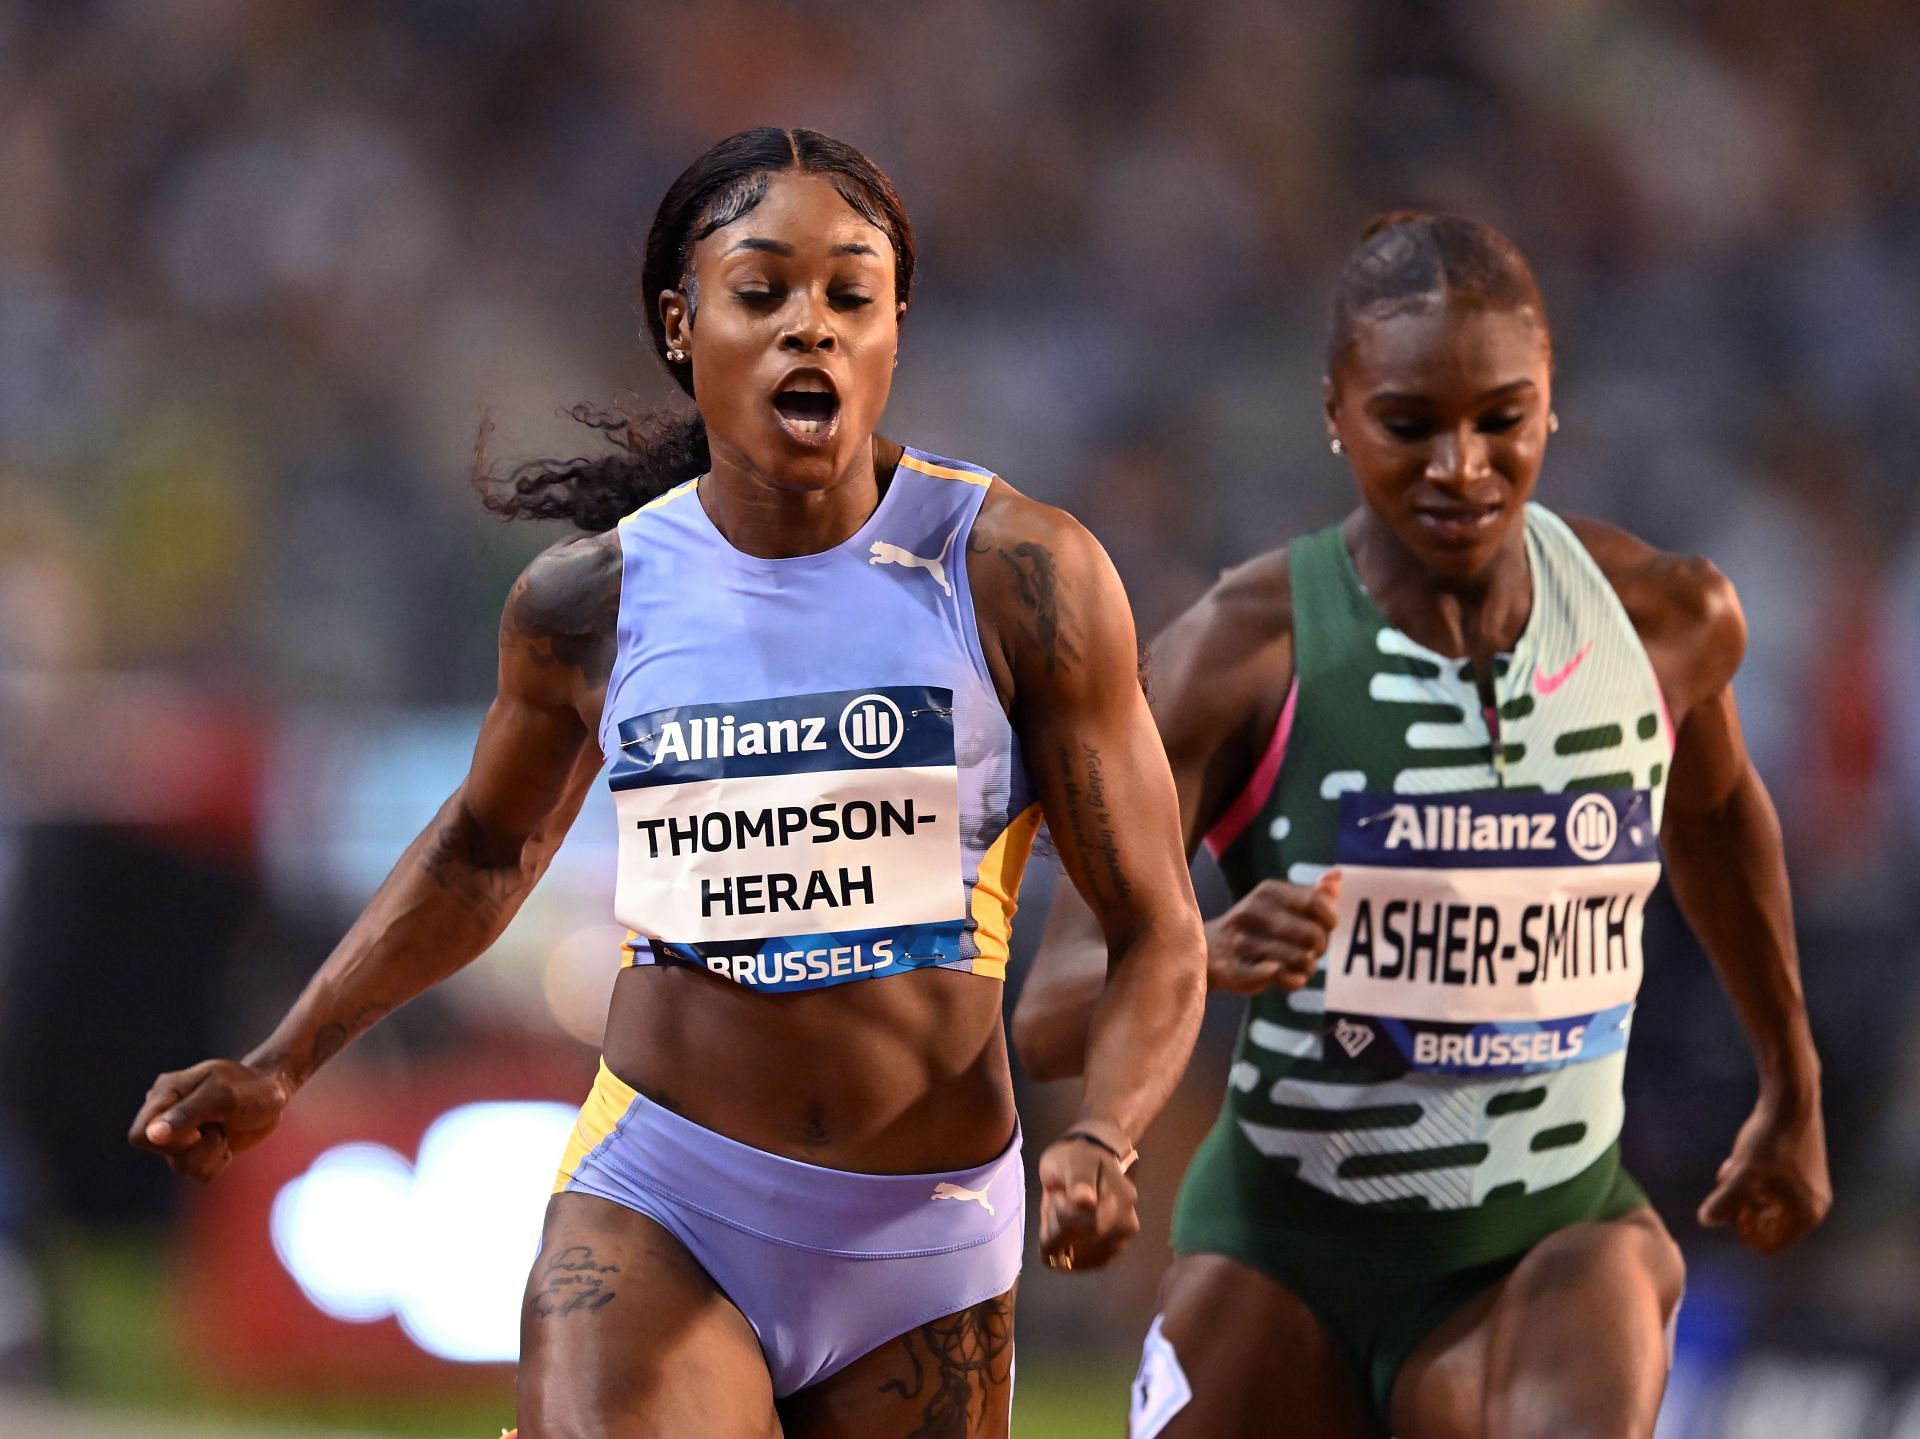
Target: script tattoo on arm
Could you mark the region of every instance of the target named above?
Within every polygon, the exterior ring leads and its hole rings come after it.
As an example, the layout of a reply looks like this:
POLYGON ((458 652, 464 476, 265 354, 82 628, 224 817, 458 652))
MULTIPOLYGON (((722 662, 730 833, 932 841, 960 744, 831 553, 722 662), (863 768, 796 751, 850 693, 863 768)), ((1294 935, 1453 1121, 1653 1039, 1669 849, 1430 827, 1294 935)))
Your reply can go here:
POLYGON ((1106 898, 1117 900, 1129 897, 1134 890, 1121 861, 1100 750, 1092 742, 1079 741, 1080 765, 1076 767, 1071 745, 1062 742, 1056 753, 1064 781, 1063 797, 1072 826, 1076 849, 1086 865, 1090 879, 1097 883, 1104 878, 1106 898), (1104 874, 1095 873, 1094 856, 1100 857, 1104 874))
POLYGON ((541 1264, 539 1286, 529 1302, 534 1315, 540 1318, 563 1317, 577 1312, 594 1313, 610 1304, 617 1296, 608 1277, 620 1273, 619 1266, 599 1263, 589 1245, 572 1245, 560 1250, 541 1264))
POLYGON ((1012 1300, 1010 1293, 934 1321, 902 1336, 900 1343, 910 1370, 905 1376, 882 1383, 880 1391, 921 1403, 920 1421, 905 1439, 964 1439, 974 1431, 976 1403, 982 1424, 997 1396, 1011 1382, 1012 1300))

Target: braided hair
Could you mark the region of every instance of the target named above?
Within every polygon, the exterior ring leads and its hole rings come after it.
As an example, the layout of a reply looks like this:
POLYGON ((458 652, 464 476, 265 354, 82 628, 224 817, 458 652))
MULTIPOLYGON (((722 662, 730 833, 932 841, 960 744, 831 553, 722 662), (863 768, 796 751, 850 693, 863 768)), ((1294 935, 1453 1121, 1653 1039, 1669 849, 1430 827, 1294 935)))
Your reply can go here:
POLYGON ((1547 311, 1534 273, 1516 246, 1494 228, 1460 216, 1403 211, 1380 215, 1369 223, 1337 282, 1328 341, 1327 364, 1332 374, 1353 343, 1358 319, 1422 308, 1438 301, 1458 300, 1492 309, 1530 309, 1547 332, 1547 311))
MULTIPOLYGON (((892 182, 866 155, 846 143, 812 130, 759 127, 724 138, 696 160, 670 185, 648 232, 642 268, 642 305, 654 350, 678 386, 696 401, 690 360, 671 361, 657 298, 665 289, 687 290, 692 310, 699 302, 690 277, 692 251, 701 240, 752 211, 766 195, 772 175, 799 172, 826 176, 849 206, 888 236, 895 256, 895 300, 904 305, 910 296, 916 252, 910 224, 892 182)), ((617 406, 607 410, 580 403, 568 412, 575 421, 599 432, 615 448, 602 456, 526 461, 498 482, 486 469, 486 423, 476 443, 472 479, 487 510, 504 519, 563 519, 592 534, 608 530, 639 506, 710 468, 706 428, 698 411, 677 406, 643 411, 617 406)))

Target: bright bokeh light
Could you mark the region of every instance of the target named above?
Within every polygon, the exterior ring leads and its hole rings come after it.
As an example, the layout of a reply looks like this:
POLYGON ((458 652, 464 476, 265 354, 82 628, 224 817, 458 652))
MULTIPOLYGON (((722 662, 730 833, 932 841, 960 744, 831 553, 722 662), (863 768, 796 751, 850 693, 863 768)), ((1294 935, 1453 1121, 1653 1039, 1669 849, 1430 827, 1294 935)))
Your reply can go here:
POLYGON ((575 1119, 575 1108, 559 1103, 498 1102, 464 1105, 441 1116, 427 1129, 414 1165, 386 1146, 356 1142, 328 1150, 276 1196, 270 1220, 275 1251, 309 1300, 330 1316, 351 1322, 370 1322, 395 1314, 409 1338, 433 1355, 461 1362, 505 1362, 517 1358, 520 1299, 554 1172, 575 1119))
POLYGON ((574 1039, 597 1048, 602 1041, 612 990, 624 957, 621 949, 629 931, 620 925, 594 925, 577 930, 556 944, 549 955, 542 976, 543 994, 555 1022, 574 1039))

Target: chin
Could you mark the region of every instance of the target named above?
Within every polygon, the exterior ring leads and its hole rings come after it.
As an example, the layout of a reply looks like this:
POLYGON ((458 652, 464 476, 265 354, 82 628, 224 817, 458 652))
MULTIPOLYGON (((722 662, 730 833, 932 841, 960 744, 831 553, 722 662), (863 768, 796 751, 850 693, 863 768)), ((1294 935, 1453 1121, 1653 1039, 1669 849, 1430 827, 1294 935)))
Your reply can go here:
POLYGON ((1415 535, 1402 535, 1403 542, 1429 573, 1448 581, 1467 583, 1486 575, 1496 564, 1507 542, 1506 532, 1478 538, 1472 543, 1441 543, 1416 528, 1415 535))

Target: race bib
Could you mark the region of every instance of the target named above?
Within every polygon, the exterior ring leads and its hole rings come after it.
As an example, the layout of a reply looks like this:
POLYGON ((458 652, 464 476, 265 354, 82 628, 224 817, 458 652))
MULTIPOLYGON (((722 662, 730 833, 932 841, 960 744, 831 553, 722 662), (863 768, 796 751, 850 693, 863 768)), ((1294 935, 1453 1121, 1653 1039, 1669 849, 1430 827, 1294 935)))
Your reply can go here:
POLYGON ((1555 1069, 1622 1050, 1643 971, 1642 933, 1645 905, 1661 874, 1650 795, 1644 791, 1588 791, 1548 795, 1493 792, 1427 796, 1363 793, 1341 796, 1335 861, 1341 872, 1339 920, 1325 955, 1328 1063, 1388 1075, 1408 1072, 1496 1075, 1555 1069))
POLYGON ((951 691, 930 687, 894 686, 659 710, 618 723, 619 750, 610 775, 620 830, 615 916, 641 937, 635 956, 688 963, 762 990, 808 989, 959 960, 965 916, 951 691))

